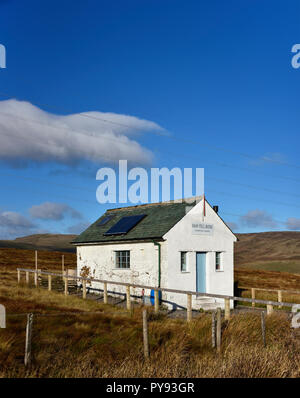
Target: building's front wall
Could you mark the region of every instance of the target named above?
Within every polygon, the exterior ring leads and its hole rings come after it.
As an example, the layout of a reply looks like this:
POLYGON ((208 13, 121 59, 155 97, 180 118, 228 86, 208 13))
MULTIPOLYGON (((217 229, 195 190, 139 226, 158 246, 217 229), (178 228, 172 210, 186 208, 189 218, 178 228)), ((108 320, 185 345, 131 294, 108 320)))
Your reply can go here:
MULTIPOLYGON (((206 292, 233 296, 233 243, 237 239, 208 204, 206 207, 206 215, 203 223, 213 224, 213 234, 209 236, 201 235, 193 235, 192 230, 192 223, 202 222, 202 203, 200 202, 164 236, 165 242, 160 242, 161 248, 161 287, 183 290, 196 291, 196 252, 206 252, 206 292), (188 267, 187 272, 181 272, 180 263, 180 251, 186 251, 188 258, 188 267), (222 271, 215 271, 215 256, 217 251, 222 252, 222 271)), ((152 242, 129 242, 127 243, 101 244, 77 246, 77 274, 82 277, 82 267, 87 267, 90 276, 96 279, 107 280, 158 287, 158 247, 152 242), (130 269, 122 269, 116 268, 115 259, 115 251, 130 250, 130 269)), ((186 308, 186 295, 169 293, 162 293, 163 302, 171 306, 178 305, 186 308)), ((125 293, 126 287, 112 285, 108 285, 108 293, 125 293)), ((131 295, 141 296, 142 289, 135 288, 131 290, 131 295)), ((93 282, 91 287, 103 291, 103 284, 93 282)), ((193 295, 193 308, 200 308, 199 300, 193 295)), ((150 291, 145 290, 145 296, 150 295, 150 291)), ((223 306, 223 300, 220 300, 221 306, 223 306)))
MULTIPOLYGON (((207 203, 206 208, 206 214, 203 223, 208 224, 213 224, 213 235, 195 235, 192 231, 192 223, 202 223, 203 202, 200 202, 188 212, 188 214, 175 225, 164 237, 168 243, 168 256, 167 287, 180 290, 185 290, 196 291, 196 252, 206 252, 206 293, 226 295, 233 295, 234 280, 233 251, 233 243, 236 239, 232 233, 207 203), (181 272, 180 251, 187 251, 187 261, 188 267, 187 272, 181 272), (215 260, 216 252, 222 252, 221 257, 222 267, 222 271, 216 271, 215 266, 215 260)), ((174 302, 186 308, 186 297, 181 294, 168 294, 168 301, 174 302)), ((200 302, 193 295, 193 308, 201 307, 200 302)), ((224 300, 215 300, 220 302, 222 307, 224 300)))
MULTIPOLYGON (((89 276, 96 279, 116 281, 135 284, 158 287, 158 247, 151 242, 133 243, 120 243, 97 245, 91 245, 77 246, 77 272, 78 276, 83 276, 83 271, 88 270, 89 276), (115 251, 130 250, 130 269, 124 269, 116 268, 115 257, 115 251)), ((162 281, 161 286, 165 286, 166 268, 166 246, 165 242, 161 242, 161 259, 162 281)), ((112 285, 108 285, 108 292, 125 293, 127 287, 112 285)), ((95 282, 86 286, 96 289, 95 292, 103 291, 103 284, 95 282)), ((131 292, 132 295, 140 296, 142 289, 132 287, 131 292)), ((145 290, 145 295, 150 295, 150 291, 145 290)))

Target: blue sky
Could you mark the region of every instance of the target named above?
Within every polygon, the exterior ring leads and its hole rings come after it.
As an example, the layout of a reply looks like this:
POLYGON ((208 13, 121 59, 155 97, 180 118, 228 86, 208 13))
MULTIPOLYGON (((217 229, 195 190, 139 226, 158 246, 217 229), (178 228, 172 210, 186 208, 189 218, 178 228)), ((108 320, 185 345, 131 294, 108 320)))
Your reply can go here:
POLYGON ((54 0, 34 1, 0 0, 0 43, 6 47, 6 69, 0 69, 0 238, 11 238, 37 232, 67 233, 80 231, 108 208, 120 205, 100 205, 96 200, 96 172, 101 167, 111 167, 120 158, 128 158, 132 165, 144 167, 196 167, 205 169, 205 189, 207 200, 212 204, 218 204, 220 215, 238 232, 300 229, 299 118, 300 69, 294 69, 291 64, 293 44, 300 43, 299 1, 180 1, 174 0, 78 1, 54 0), (91 117, 75 116, 83 112, 91 117), (101 117, 114 123, 102 122, 101 117))

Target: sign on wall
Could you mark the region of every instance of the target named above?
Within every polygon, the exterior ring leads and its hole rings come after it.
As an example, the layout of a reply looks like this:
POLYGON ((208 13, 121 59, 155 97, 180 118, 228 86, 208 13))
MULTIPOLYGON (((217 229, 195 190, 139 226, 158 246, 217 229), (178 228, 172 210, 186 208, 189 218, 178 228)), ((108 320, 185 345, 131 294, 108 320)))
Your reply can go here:
POLYGON ((192 223, 192 234, 195 235, 213 235, 213 224, 201 223, 192 223))

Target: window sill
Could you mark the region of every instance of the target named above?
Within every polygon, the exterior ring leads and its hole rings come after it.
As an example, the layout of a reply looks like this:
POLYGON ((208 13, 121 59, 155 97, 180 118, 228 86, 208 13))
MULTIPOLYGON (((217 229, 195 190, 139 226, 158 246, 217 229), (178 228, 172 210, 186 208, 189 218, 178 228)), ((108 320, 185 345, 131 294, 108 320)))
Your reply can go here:
POLYGON ((224 270, 215 270, 215 272, 219 273, 220 272, 224 272, 224 270))
POLYGON ((126 270, 131 270, 131 268, 118 268, 116 267, 112 269, 117 270, 123 270, 121 271, 126 270))
POLYGON ((189 271, 181 271, 182 274, 189 274, 191 272, 189 271))

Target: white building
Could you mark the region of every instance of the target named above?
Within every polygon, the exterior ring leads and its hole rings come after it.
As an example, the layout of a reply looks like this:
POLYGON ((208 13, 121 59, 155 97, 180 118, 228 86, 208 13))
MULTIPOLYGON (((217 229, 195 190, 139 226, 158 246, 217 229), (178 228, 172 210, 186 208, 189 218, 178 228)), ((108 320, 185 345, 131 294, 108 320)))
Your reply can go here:
MULTIPOLYGON (((233 261, 234 243, 237 239, 233 233, 207 201, 203 202, 203 198, 198 198, 198 202, 189 203, 174 201, 121 208, 109 210, 93 224, 73 241, 77 248, 77 274, 83 276, 88 275, 96 279, 117 281, 156 287, 161 287, 233 296, 234 278, 234 265, 233 261)), ((162 292, 162 303, 174 307, 186 307, 186 295, 162 292)), ((224 305, 223 301, 211 298, 193 296, 193 309, 202 308, 207 309, 224 305)), ((113 285, 108 285, 108 291, 112 294, 125 293, 125 287, 113 285)), ((140 297, 143 289, 137 288, 131 288, 131 295, 140 297)), ((92 282, 91 288, 102 292, 103 287, 100 283, 92 282)), ((150 291, 145 291, 145 296, 150 296, 150 291)))

